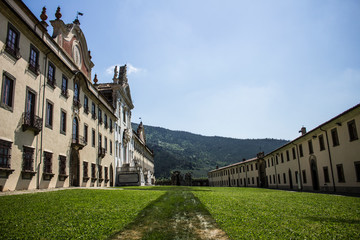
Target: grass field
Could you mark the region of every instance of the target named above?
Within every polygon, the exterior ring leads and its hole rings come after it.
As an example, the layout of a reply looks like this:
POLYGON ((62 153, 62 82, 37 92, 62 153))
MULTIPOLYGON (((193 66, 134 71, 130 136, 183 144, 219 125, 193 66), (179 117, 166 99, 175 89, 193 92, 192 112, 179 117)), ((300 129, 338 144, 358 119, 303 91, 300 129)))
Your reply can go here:
POLYGON ((219 237, 210 238, 207 233, 217 231, 219 227, 226 232, 230 239, 360 239, 360 198, 320 194, 249 188, 174 187, 136 187, 123 190, 90 190, 80 189, 0 197, 0 222, 1 230, 0 239, 101 239, 112 238, 133 239, 135 233, 142 239, 227 239, 219 230, 219 237))
POLYGON ((75 189, 41 193, 9 196, 4 196, 0 197, 0 226, 1 230, 0 239, 72 239, 76 238, 81 239, 103 239, 119 231, 135 219, 141 210, 164 193, 159 191, 97 190, 91 190, 75 189))
POLYGON ((202 202, 223 230, 228 234, 231 239, 360 239, 360 198, 310 193, 293 192, 263 189, 241 188, 206 188, 212 191, 193 191, 194 195, 202 202))

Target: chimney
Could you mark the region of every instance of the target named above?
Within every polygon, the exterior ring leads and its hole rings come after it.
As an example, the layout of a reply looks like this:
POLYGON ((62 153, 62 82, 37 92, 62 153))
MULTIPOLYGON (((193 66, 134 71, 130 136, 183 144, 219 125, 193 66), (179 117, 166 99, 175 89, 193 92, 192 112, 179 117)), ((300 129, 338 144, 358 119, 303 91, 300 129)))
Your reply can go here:
POLYGON ((303 126, 299 132, 300 134, 301 132, 302 136, 306 134, 307 130, 306 132, 306 127, 303 126))

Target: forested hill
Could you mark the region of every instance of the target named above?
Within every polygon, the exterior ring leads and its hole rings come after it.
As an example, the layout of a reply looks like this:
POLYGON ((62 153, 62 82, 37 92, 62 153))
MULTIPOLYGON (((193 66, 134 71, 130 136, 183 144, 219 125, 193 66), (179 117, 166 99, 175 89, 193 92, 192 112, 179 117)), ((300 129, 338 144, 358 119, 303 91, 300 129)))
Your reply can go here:
MULTIPOLYGON (((269 139, 239 139, 220 137, 211 137, 199 135, 181 131, 174 131, 159 127, 145 126, 145 130, 147 145, 154 151, 155 175, 157 178, 166 177, 170 177, 170 171, 178 170, 183 173, 192 172, 193 177, 206 177, 208 171, 219 167, 238 162, 244 159, 255 157, 258 152, 263 151, 267 153, 289 142, 285 140, 269 139)), ((133 123, 133 129, 136 131, 138 125, 133 123)))

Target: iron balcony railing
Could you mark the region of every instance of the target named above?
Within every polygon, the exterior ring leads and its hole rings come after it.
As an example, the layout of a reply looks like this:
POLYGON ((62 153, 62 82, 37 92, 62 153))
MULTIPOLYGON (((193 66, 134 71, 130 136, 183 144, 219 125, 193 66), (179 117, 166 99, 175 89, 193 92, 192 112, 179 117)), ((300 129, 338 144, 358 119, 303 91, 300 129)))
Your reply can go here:
POLYGON ((42 129, 43 119, 30 112, 25 112, 23 115, 23 122, 22 127, 23 131, 30 130, 34 131, 35 135, 37 135, 42 129))

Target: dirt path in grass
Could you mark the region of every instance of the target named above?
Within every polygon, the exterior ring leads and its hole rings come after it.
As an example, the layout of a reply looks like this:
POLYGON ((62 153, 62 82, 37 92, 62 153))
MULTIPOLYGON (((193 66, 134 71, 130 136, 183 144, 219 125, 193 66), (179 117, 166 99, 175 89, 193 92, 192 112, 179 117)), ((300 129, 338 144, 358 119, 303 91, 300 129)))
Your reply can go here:
POLYGON ((131 240, 140 239, 184 239, 223 240, 228 239, 226 233, 219 228, 214 220, 201 203, 191 192, 184 189, 165 192, 165 194, 152 204, 145 209, 137 218, 134 223, 125 228, 125 230, 112 237, 111 239, 127 239, 131 240))

